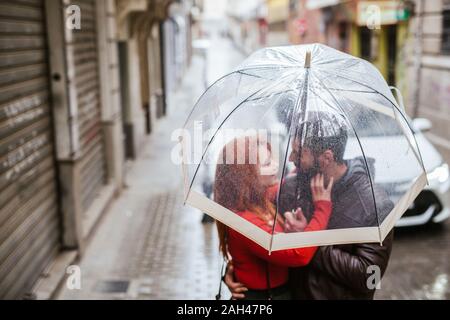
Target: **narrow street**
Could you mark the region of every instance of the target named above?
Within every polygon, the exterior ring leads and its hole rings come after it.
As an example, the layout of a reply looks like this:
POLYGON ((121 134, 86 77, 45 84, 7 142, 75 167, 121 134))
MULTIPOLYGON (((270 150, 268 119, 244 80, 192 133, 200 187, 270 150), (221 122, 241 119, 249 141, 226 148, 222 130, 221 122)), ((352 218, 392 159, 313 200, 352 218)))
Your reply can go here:
MULTIPOLYGON (((224 268, 216 225, 211 216, 269 250, 335 243, 390 242, 384 237, 397 225, 390 261, 374 299, 383 300, 450 300, 450 0, 392 0, 374 1, 352 0, 13 0, 0 3, 0 300, 213 300, 219 292, 224 301, 232 296, 220 278, 224 268), (325 185, 334 180, 345 187, 310 190, 312 200, 333 200, 321 210, 308 199, 310 174, 323 173, 325 185), (187 178, 178 162, 180 129, 186 124, 191 133, 183 141, 187 178), (257 161, 246 167, 219 163, 224 156, 257 161), (282 188, 288 174, 298 172, 295 189, 282 188), (244 131, 246 144, 229 154, 232 138, 240 142, 244 131), (292 207, 303 209, 306 217, 283 214, 292 207), (231 76, 204 95, 205 89, 231 72, 231 76), (258 51, 237 74, 232 73, 250 54, 258 51), (196 191, 183 195, 187 180, 196 191), (204 98, 196 112, 190 112, 200 97, 204 98), (275 199, 279 208, 273 211, 269 202, 275 199), (289 233, 270 238, 270 232, 289 233), (312 219, 319 210, 324 219, 312 219), (285 195, 287 208, 280 208, 285 195)), ((251 288, 268 288, 266 271, 274 265, 275 280, 269 287, 284 291, 288 269, 279 266, 300 264, 299 259, 253 259, 259 248, 250 249, 229 232, 225 240, 234 257, 236 278, 251 288), (244 252, 242 259, 232 246, 244 252)), ((328 281, 340 290, 316 288, 329 299, 349 297, 348 278, 353 271, 328 281)), ((358 266, 356 273, 376 271, 371 280, 377 280, 386 255, 368 257, 355 250, 353 258, 368 264, 368 268, 358 266)), ((349 267, 334 258, 331 268, 349 267)), ((355 291, 350 295, 361 299, 367 292, 355 291)), ((304 261, 311 261, 313 249, 304 261)))
MULTIPOLYGON (((82 282, 81 290, 61 289, 59 299, 214 299, 218 289, 222 262, 218 249, 218 243, 214 224, 201 224, 202 215, 199 211, 182 205, 181 169, 171 162, 170 155, 174 142, 167 143, 173 131, 181 126, 190 109, 203 90, 204 59, 195 54, 192 64, 181 84, 172 98, 168 116, 159 123, 155 133, 145 141, 141 157, 136 161, 127 165, 126 188, 111 206, 106 214, 80 263, 82 282)), ((424 227, 397 231, 396 239, 389 267, 375 299, 450 299, 449 275, 450 271, 450 253, 447 249, 450 242, 450 226, 442 228, 424 227)), ((208 53, 208 83, 233 69, 244 58, 228 39, 221 38, 215 34, 208 53)), ((222 288, 222 299, 230 298, 227 289, 222 288)))

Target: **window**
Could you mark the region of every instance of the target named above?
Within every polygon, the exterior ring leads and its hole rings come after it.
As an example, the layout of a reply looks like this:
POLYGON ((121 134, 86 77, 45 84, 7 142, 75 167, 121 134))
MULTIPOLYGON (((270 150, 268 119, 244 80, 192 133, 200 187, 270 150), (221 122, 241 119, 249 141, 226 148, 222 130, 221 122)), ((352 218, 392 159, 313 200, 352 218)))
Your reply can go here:
POLYGON ((444 10, 442 15, 443 17, 443 21, 442 40, 442 45, 441 49, 442 53, 446 54, 450 54, 450 9, 445 9, 447 10, 444 10))
POLYGON ((290 13, 294 13, 296 14, 298 12, 299 0, 289 0, 289 9, 290 13))
POLYGON ((347 52, 347 48, 348 32, 348 24, 345 22, 339 22, 338 28, 339 46, 338 48, 340 51, 347 52))
POLYGON ((372 50, 371 46, 372 42, 371 40, 372 38, 372 34, 371 30, 365 27, 361 27, 360 30, 360 38, 361 58, 362 58, 369 61, 371 60, 371 56, 372 50))

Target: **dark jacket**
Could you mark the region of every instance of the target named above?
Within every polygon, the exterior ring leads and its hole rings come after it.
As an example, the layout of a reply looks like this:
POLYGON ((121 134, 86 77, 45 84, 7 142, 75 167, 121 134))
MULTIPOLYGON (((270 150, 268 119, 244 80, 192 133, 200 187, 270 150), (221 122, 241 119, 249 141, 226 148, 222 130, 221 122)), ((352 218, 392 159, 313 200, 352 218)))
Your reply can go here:
MULTIPOLYGON (((290 275, 290 283, 293 290, 293 294, 296 299, 373 299, 375 291, 368 289, 366 281, 374 273, 368 273, 368 266, 373 265, 379 266, 382 276, 387 267, 391 251, 393 239, 393 231, 384 239, 383 246, 377 243, 327 246, 319 248, 316 255, 308 266, 292 269, 290 275)), ((361 157, 346 162, 348 169, 346 173, 333 187, 332 196, 333 209, 328 228, 333 229, 359 227, 369 227, 378 226, 392 209, 393 205, 386 193, 380 186, 370 184, 366 168, 366 163, 361 157)), ((301 206, 308 219, 313 212, 309 182, 309 177, 299 176, 287 179, 280 194, 280 212, 286 212, 301 206)), ((373 160, 368 159, 369 171, 374 175, 373 160)))

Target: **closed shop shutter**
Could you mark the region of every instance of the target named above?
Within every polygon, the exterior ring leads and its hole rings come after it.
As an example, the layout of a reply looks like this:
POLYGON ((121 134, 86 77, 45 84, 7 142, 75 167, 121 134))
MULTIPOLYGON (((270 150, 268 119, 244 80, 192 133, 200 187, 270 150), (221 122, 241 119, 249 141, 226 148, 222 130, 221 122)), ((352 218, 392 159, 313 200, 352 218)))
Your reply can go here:
POLYGON ((74 30, 73 36, 74 46, 74 55, 77 95, 79 112, 78 115, 80 138, 80 143, 82 156, 81 165, 81 194, 82 208, 85 213, 99 193, 106 180, 104 141, 101 122, 100 92, 96 24, 96 7, 95 0, 85 0, 83 1, 72 1, 71 4, 79 5, 82 15, 81 30, 74 30))
POLYGON ((11 299, 20 298, 34 283, 48 264, 57 253, 59 248, 60 236, 53 139, 53 130, 49 97, 49 84, 44 7, 44 0, 0 1, 0 8, 0 299, 11 299))

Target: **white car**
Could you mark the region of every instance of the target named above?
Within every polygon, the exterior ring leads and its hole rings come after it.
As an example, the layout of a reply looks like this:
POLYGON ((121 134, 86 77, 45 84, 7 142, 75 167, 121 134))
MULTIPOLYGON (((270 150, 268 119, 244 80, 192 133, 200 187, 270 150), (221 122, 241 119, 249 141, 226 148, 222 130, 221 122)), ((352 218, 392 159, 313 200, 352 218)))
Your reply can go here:
MULTIPOLYGON (((396 227, 403 227, 423 225, 430 223, 440 223, 450 217, 450 186, 449 167, 435 147, 429 142, 423 133, 431 129, 431 123, 428 119, 418 118, 410 122, 415 131, 414 135, 426 170, 429 183, 403 215, 401 219, 396 223, 396 227)), ((403 163, 399 161, 390 161, 388 170, 382 163, 375 162, 374 167, 375 177, 374 182, 384 187, 389 193, 391 198, 395 198, 397 193, 399 198, 409 186, 401 182, 405 181, 411 181, 408 175, 415 170, 410 167, 418 165, 415 163, 403 163), (393 177, 392 172, 396 173, 393 177)), ((401 145, 401 142, 394 141, 398 139, 404 139, 404 135, 399 135, 397 131, 396 126, 392 125, 393 131, 382 136, 373 136, 373 130, 364 122, 359 129, 361 136, 361 143, 365 148, 365 155, 369 158, 377 158, 377 154, 396 154, 400 150, 390 150, 389 147, 401 145), (393 143, 388 143, 390 139, 394 140, 393 143)), ((350 159, 360 155, 358 144, 349 141, 348 147, 346 151, 346 158, 350 159)))
POLYGON ((396 224, 397 227, 402 227, 422 225, 429 223, 441 223, 450 217, 450 182, 449 167, 440 154, 430 142, 426 138, 422 132, 427 131, 431 129, 431 123, 428 119, 417 118, 411 122, 417 131, 415 135, 419 146, 426 170, 429 184, 419 195, 409 209, 405 212, 403 216, 396 224))

